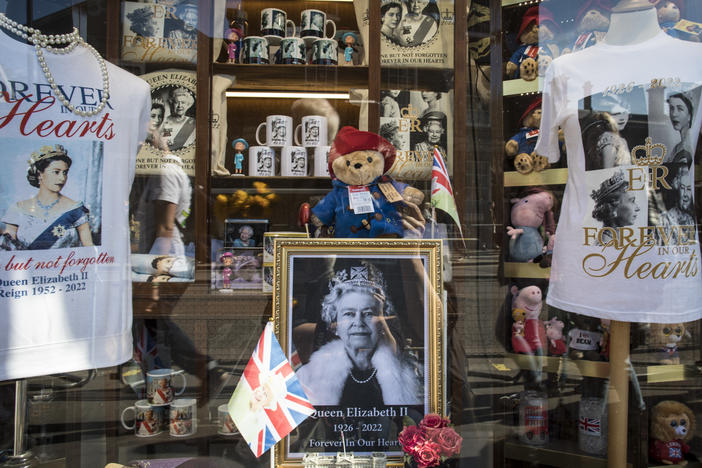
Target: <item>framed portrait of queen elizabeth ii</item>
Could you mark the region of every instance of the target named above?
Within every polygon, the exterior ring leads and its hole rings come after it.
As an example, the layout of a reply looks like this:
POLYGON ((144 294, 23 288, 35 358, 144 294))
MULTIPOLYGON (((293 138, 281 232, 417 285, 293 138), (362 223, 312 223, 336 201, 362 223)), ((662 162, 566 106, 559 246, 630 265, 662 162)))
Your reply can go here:
POLYGON ((359 454, 381 452, 399 462, 402 453, 397 437, 408 417, 416 423, 428 412, 444 412, 444 323, 441 299, 441 242, 432 240, 276 239, 274 271, 274 315, 276 330, 283 349, 291 362, 302 387, 316 411, 276 447, 276 460, 278 465, 299 464, 306 453, 334 454, 345 449, 359 454))

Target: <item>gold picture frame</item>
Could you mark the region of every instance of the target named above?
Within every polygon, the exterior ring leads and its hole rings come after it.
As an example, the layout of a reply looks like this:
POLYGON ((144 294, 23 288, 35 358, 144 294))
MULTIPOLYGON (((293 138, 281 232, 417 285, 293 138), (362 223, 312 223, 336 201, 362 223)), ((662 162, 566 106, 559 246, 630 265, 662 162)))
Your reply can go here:
POLYGON ((273 310, 275 331, 283 350, 295 369, 301 384, 317 412, 275 446, 275 462, 278 467, 300 467, 305 454, 312 451, 331 456, 345 450, 357 454, 383 452, 388 456, 388 466, 402 466, 402 453, 396 437, 409 417, 415 425, 427 412, 445 414, 445 314, 442 302, 442 245, 440 240, 375 239, 275 239, 273 310))

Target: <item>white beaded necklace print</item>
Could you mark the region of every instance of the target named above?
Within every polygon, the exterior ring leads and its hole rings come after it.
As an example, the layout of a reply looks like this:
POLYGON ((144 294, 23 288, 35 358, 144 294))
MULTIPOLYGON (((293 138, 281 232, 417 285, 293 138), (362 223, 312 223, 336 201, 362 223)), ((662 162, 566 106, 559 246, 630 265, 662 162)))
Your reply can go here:
POLYGON ((15 22, 0 12, 0 27, 1 27, 34 44, 35 52, 40 66, 54 94, 64 106, 76 115, 87 117, 99 114, 104 108, 109 98, 109 80, 106 63, 94 47, 84 41, 75 27, 70 34, 44 35, 38 30, 15 22), (102 76, 103 93, 99 105, 93 110, 85 111, 75 108, 59 89, 44 57, 44 49, 52 54, 62 55, 71 52, 78 44, 86 48, 96 57, 102 76), (69 44, 65 47, 57 48, 52 46, 62 44, 69 44))

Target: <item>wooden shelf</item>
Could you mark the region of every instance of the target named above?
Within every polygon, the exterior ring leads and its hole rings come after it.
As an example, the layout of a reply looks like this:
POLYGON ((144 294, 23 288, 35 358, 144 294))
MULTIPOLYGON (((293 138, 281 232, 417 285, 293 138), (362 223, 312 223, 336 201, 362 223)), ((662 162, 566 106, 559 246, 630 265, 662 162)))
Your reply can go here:
POLYGON ((212 67, 214 73, 232 75, 236 77, 235 83, 230 89, 237 90, 280 91, 348 92, 352 88, 368 88, 368 67, 349 67, 310 65, 258 65, 214 63, 212 67))
POLYGON ((543 88, 543 78, 539 76, 536 80, 530 81, 526 81, 522 79, 503 80, 503 96, 514 96, 539 93, 543 88))
POLYGON ((512 6, 517 5, 523 4, 528 5, 533 5, 541 2, 538 0, 502 0, 502 7, 512 6))
POLYGON ((535 278, 546 279, 550 278, 550 268, 542 268, 536 263, 504 262, 504 276, 511 278, 535 278))
POLYGON ((607 468, 607 460, 602 458, 580 452, 575 442, 554 440, 542 446, 534 446, 512 441, 505 442, 504 453, 506 459, 518 460, 537 463, 551 466, 569 468, 576 466, 586 466, 589 468, 607 468))
MULTIPOLYGON (((368 89, 368 67, 362 66, 349 67, 310 65, 257 65, 213 63, 213 73, 232 75, 236 77, 235 83, 230 89, 235 90, 282 91, 346 92, 354 88, 368 89)), ((453 88, 454 69, 437 69, 410 67, 386 67, 381 69, 381 87, 391 89, 431 90, 446 92, 453 88)))
POLYGON ((526 186, 539 185, 558 185, 567 183, 568 172, 568 168, 560 168, 558 169, 549 169, 539 172, 532 172, 528 174, 524 174, 514 171, 504 172, 504 186, 507 187, 526 186))
MULTIPOLYGON (((565 366, 565 375, 574 376, 580 375, 586 377, 609 378, 609 363, 602 361, 572 360, 555 356, 541 356, 543 371, 550 373, 558 373, 563 371, 562 366, 565 366)), ((509 353, 505 355, 505 360, 509 360, 514 366, 520 369, 529 370, 533 369, 533 362, 537 357, 528 355, 509 353)))
POLYGON ((211 181, 211 188, 213 193, 220 193, 235 189, 240 189, 253 188, 253 183, 258 181, 263 182, 271 189, 281 188, 306 189, 331 189, 332 185, 330 177, 284 177, 280 176, 268 177, 228 176, 212 176, 211 181))

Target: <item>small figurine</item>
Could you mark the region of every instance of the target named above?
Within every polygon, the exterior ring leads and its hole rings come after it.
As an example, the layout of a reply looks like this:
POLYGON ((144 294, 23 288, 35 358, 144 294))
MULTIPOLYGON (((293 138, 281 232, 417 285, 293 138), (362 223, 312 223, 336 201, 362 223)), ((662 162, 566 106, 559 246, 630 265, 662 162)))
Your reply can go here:
POLYGON ((576 18, 578 36, 571 47, 563 50, 563 54, 583 50, 602 41, 604 38, 609 27, 610 21, 609 17, 611 8, 610 4, 605 0, 588 0, 585 4, 579 11, 576 18))
POLYGON ((654 461, 669 465, 676 464, 684 467, 688 463, 684 456, 691 450, 687 442, 692 438, 695 431, 695 417, 691 409, 683 403, 670 400, 664 400, 655 405, 651 411, 649 456, 654 461))
POLYGON ((521 78, 528 81, 536 80, 537 75, 543 75, 553 59, 558 56, 558 47, 553 40, 558 27, 551 12, 542 6, 535 6, 528 9, 523 16, 521 25, 517 35, 521 44, 513 54, 506 65, 506 71, 509 78, 521 78))
POLYGON ((546 243, 539 229, 543 225, 545 229, 545 235, 549 238, 555 235, 555 224, 553 212, 554 202, 554 196, 552 192, 540 187, 534 187, 529 189, 519 198, 512 199, 511 221, 515 227, 507 226, 507 234, 510 238, 509 245, 509 257, 511 261, 522 262, 533 262, 546 252, 546 243))
POLYGON ((337 60, 343 66, 360 65, 361 61, 360 48, 358 44, 358 37, 356 33, 352 32, 346 32, 341 36, 341 41, 343 48, 343 60, 337 60))
POLYGON ((226 251, 220 255, 219 261, 221 265, 220 272, 220 276, 222 284, 222 289, 231 289, 231 283, 233 272, 232 266, 234 257, 232 252, 226 251))
POLYGON ((225 166, 233 175, 243 175, 243 165, 245 158, 244 153, 248 150, 249 146, 248 142, 242 138, 237 138, 232 142, 232 146, 234 150, 234 154, 232 158, 228 160, 225 166))
POLYGON ((404 237, 405 232, 404 220, 398 211, 407 201, 419 206, 424 198, 423 192, 406 184, 394 181, 391 177, 383 175, 393 166, 396 153, 394 146, 379 135, 346 126, 339 131, 331 147, 328 158, 329 171, 332 178, 333 189, 311 210, 311 223, 323 231, 334 225, 334 237, 370 238, 379 237, 404 237))
POLYGON ((548 347, 549 355, 554 356, 561 356, 565 354, 567 350, 564 338, 563 336, 564 322, 560 321, 557 317, 553 317, 549 320, 544 322, 546 330, 546 334, 548 341, 548 347))
POLYGON ((225 37, 226 37, 225 42, 227 50, 227 63, 239 63, 239 58, 241 47, 241 42, 244 37, 244 32, 237 28, 228 28, 225 37))
POLYGON ((649 340, 649 344, 655 347, 658 352, 658 356, 660 364, 680 364, 680 357, 678 351, 678 345, 684 337, 686 332, 685 324, 681 323, 667 324, 652 323, 650 326, 649 340))

